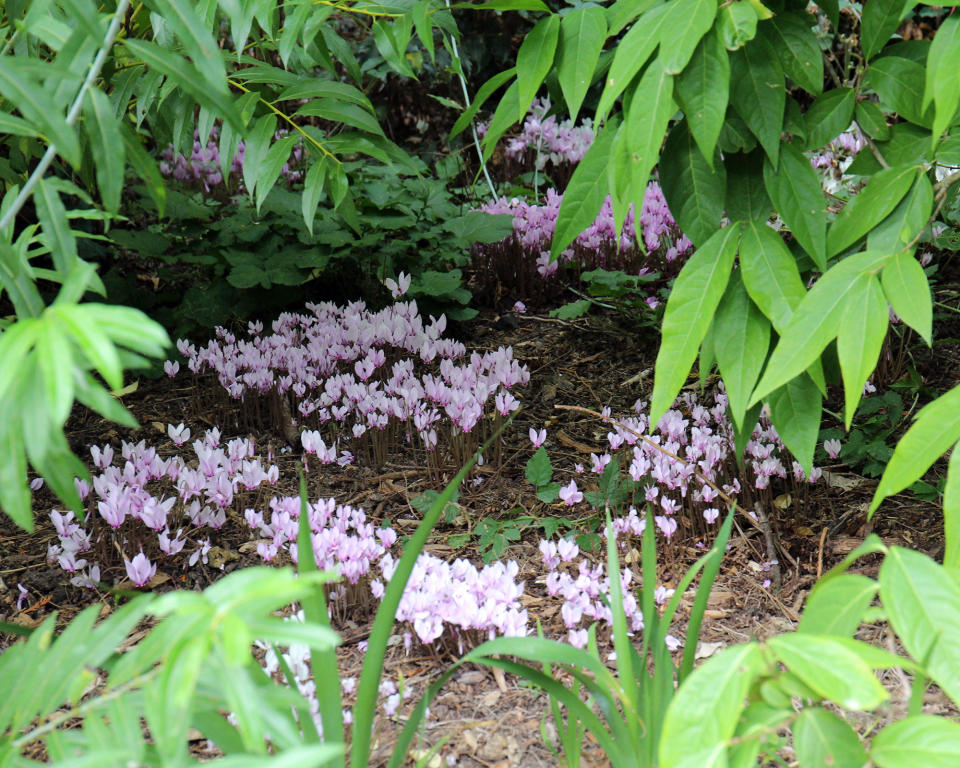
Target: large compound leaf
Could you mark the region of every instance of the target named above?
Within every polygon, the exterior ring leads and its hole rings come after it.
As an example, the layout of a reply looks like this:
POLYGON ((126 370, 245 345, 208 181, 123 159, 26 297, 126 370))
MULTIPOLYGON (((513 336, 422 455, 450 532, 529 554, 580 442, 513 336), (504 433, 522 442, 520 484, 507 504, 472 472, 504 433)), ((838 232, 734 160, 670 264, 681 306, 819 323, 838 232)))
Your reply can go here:
POLYGON ((769 25, 765 25, 769 41, 776 51, 786 75, 811 94, 818 95, 823 91, 823 64, 822 53, 817 38, 812 29, 815 21, 809 14, 802 12, 775 13, 769 25))
POLYGON ((758 38, 731 54, 732 75, 732 105, 759 141, 775 167, 779 160, 780 136, 783 124, 786 97, 783 71, 774 49, 762 38, 758 38))
POLYGON ((541 19, 527 35, 520 47, 517 56, 518 109, 514 116, 515 121, 522 120, 534 99, 553 63, 557 47, 561 24, 559 16, 552 14, 541 19))
POLYGON ((887 726, 873 738, 869 757, 881 768, 955 768, 960 758, 960 724, 941 716, 920 714, 911 716, 887 726))
POLYGON ((557 219, 557 223, 551 248, 551 258, 555 259, 584 229, 592 223, 603 204, 609 189, 608 165, 614 140, 619 126, 619 119, 612 119, 606 123, 581 161, 577 166, 565 191, 557 219))
POLYGON ((729 400, 730 409, 734 422, 742 428, 750 395, 763 368, 770 340, 770 323, 750 298, 742 281, 740 271, 734 271, 713 322, 713 347, 729 400))
POLYGON ((899 441, 876 489, 869 512, 871 516, 883 499, 906 488, 921 477, 927 469, 960 439, 960 419, 955 418, 960 411, 960 387, 955 387, 920 410, 913 425, 899 441))
POLYGON ((740 226, 736 224, 719 230, 693 253, 677 277, 666 306, 662 328, 662 340, 655 366, 655 378, 649 423, 655 424, 666 411, 677 395, 687 377, 728 283, 740 235, 740 226))
POLYGON ((740 262, 743 281, 752 299, 771 322, 778 333, 782 333, 797 307, 807 295, 796 264, 796 260, 779 235, 764 223, 751 222, 744 225, 740 248, 740 262))
POLYGON ((960 677, 956 674, 960 664, 960 586, 944 568, 922 553, 899 547, 891 547, 881 567, 879 577, 881 598, 889 620, 910 656, 921 663, 930 676, 954 702, 960 702, 960 677))
POLYGON ((875 369, 887 331, 889 320, 888 305, 877 276, 868 272, 858 276, 844 305, 842 321, 837 338, 837 351, 844 384, 845 404, 845 428, 849 430, 866 381, 875 369))
POLYGON ((921 108, 925 110, 932 99, 935 105, 935 116, 933 124, 933 141, 935 145, 955 114, 960 100, 960 17, 954 12, 944 20, 937 31, 929 52, 925 76, 925 83, 921 108))
POLYGON ((660 176, 662 189, 671 212, 683 231, 696 246, 705 243, 716 231, 723 213, 726 187, 725 169, 722 163, 716 163, 713 171, 698 149, 685 121, 681 121, 670 132, 660 160, 660 176))
POLYGON ((827 252, 829 256, 834 256, 852 245, 888 216, 910 189, 914 182, 917 172, 916 166, 907 165, 885 169, 874 175, 869 183, 844 209, 830 227, 827 236, 827 252))
POLYGON ((568 107, 570 119, 575 120, 588 90, 607 35, 606 11, 595 5, 574 10, 564 16, 560 25, 560 45, 557 66, 557 74, 561 90, 568 107))
POLYGON ((693 54, 688 65, 676 79, 676 97, 687 118, 690 130, 704 158, 712 169, 718 137, 723 126, 729 97, 730 66, 728 53, 716 33, 709 33, 703 37, 693 54))
POLYGON ((775 168, 768 160, 764 165, 763 179, 768 194, 781 217, 799 243, 810 256, 821 271, 826 270, 826 228, 825 203, 822 188, 816 173, 805 156, 792 144, 782 144, 779 167, 775 168))
POLYGON ((755 391, 750 404, 758 402, 766 395, 807 370, 819 357, 828 344, 836 337, 842 323, 846 321, 846 305, 848 298, 864 290, 864 285, 858 278, 865 273, 879 271, 890 257, 890 253, 864 252, 850 257, 828 270, 805 296, 781 334, 781 338, 772 354, 765 373, 755 391))

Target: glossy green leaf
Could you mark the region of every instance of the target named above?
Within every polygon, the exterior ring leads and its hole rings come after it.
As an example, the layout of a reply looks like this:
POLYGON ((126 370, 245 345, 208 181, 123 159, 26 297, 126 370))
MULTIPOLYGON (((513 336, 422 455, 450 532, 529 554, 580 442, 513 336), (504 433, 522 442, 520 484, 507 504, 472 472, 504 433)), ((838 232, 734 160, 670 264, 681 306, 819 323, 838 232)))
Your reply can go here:
POLYGON ((326 98, 312 100, 298 109, 294 116, 317 116, 332 122, 342 123, 366 132, 381 136, 385 135, 376 117, 367 110, 357 105, 344 103, 336 99, 326 98))
POLYGON ((738 270, 733 273, 713 322, 713 347, 729 400, 730 411, 735 423, 742 428, 749 398, 763 367, 770 341, 770 323, 749 297, 738 270))
POLYGON ((715 33, 707 33, 694 52, 688 65, 676 79, 676 98, 684 112, 691 132, 708 166, 713 167, 716 144, 723 126, 729 98, 730 67, 728 53, 715 33))
POLYGON ((431 61, 435 61, 435 54, 434 35, 429 12, 432 5, 430 0, 419 0, 413 6, 411 10, 412 17, 415 29, 418 37, 430 56, 431 61))
POLYGON ((495 91, 516 74, 516 68, 511 68, 495 75, 485 82, 480 88, 469 106, 457 119, 450 131, 449 138, 452 139, 468 127, 478 111, 495 91))
POLYGON ((748 154, 737 153, 728 155, 723 160, 727 171, 726 210, 727 216, 733 221, 748 221, 757 220, 765 223, 771 214, 772 203, 763 183, 764 154, 758 147, 748 154))
POLYGON ((888 304, 877 275, 866 273, 857 276, 844 303, 837 341, 837 350, 844 384, 845 406, 845 428, 849 430, 866 382, 875 369, 887 331, 889 320, 888 304))
POLYGON ((299 136, 295 133, 289 133, 274 142, 261 162, 256 175, 256 198, 258 213, 267 195, 278 179, 283 167, 289 159, 292 150, 299 136))
POLYGON ((303 193, 301 197, 301 204, 303 217, 308 229, 312 235, 315 215, 320 201, 323 195, 324 183, 328 165, 324 159, 318 159, 312 163, 305 177, 303 193))
POLYGON ((606 21, 609 36, 617 35, 629 24, 641 14, 660 2, 660 0, 614 0, 616 1, 606 8, 606 21))
POLYGON ((675 75, 681 72, 686 66, 703 36, 710 30, 716 17, 718 5, 716 0, 674 0, 666 4, 668 8, 664 30, 670 30, 669 45, 665 45, 661 48, 659 60, 668 74, 675 75))
POLYGON ((763 175, 765 187, 777 211, 794 236, 821 271, 826 269, 826 231, 825 200, 818 177, 807 159, 794 144, 782 144, 780 162, 777 169, 768 161, 764 164, 763 175))
POLYGON ((617 99, 643 67, 659 44, 660 38, 669 17, 667 11, 671 3, 662 3, 645 12, 643 16, 635 23, 617 45, 614 57, 607 75, 596 112, 595 120, 599 123, 605 120, 617 99))
MULTIPOLYGON (((765 667, 759 645, 746 644, 727 648, 698 667, 676 693, 668 708, 660 738, 659 755, 661 768, 676 768, 681 765, 693 765, 689 762, 693 752, 705 751, 708 755, 719 749, 722 753, 736 729, 748 689, 765 667)), ((703 754, 696 754, 697 761, 703 759, 703 754)))
MULTIPOLYGON (((890 136, 888 140, 876 142, 877 148, 889 166, 897 166, 917 164, 923 161, 929 153, 932 133, 928 130, 905 122, 890 125, 890 136)), ((847 170, 848 174, 870 176, 879 172, 883 169, 871 151, 864 151, 859 153, 847 170)))
POLYGON ((827 251, 829 256, 834 256, 852 245, 890 214, 912 186, 917 174, 916 166, 895 166, 876 173, 867 186, 843 209, 829 229, 827 236, 827 251))
POLYGON ((955 12, 943 20, 937 31, 930 49, 925 74, 925 83, 921 105, 924 110, 932 100, 935 106, 935 117, 933 123, 933 140, 935 145, 953 118, 960 103, 960 27, 960 19, 955 12))
POLYGON ((812 28, 815 24, 815 19, 805 12, 788 12, 775 14, 768 25, 763 25, 769 41, 777 53, 785 74, 811 94, 818 95, 823 91, 823 81, 824 77, 822 53, 816 36, 812 28))
POLYGON ((269 151, 276 127, 276 117, 271 112, 260 117, 246 135, 244 161, 242 169, 244 184, 250 195, 254 195, 261 166, 269 151))
POLYGON ((891 547, 881 567, 879 577, 881 598, 890 622, 910 656, 921 663, 929 675, 954 702, 960 701, 960 677, 956 674, 960 664, 960 586, 944 568, 922 553, 899 547, 891 547))
POLYGON ((845 637, 852 637, 862 621, 864 615, 877 593, 879 586, 876 581, 860 574, 843 573, 827 580, 819 582, 815 585, 808 598, 797 631, 801 633, 831 635, 845 637))
POLYGON ((719 230, 696 250, 683 267, 675 282, 666 306, 662 328, 662 340, 655 366, 655 377, 650 416, 651 423, 656 423, 669 407, 679 392, 689 373, 728 283, 740 235, 740 225, 735 225, 719 230))
POLYGON ((793 741, 799 763, 804 766, 829 766, 833 768, 861 768, 867 760, 867 755, 856 733, 847 722, 834 713, 819 707, 808 707, 803 710, 793 725, 793 741))
POLYGON ((863 87, 872 89, 879 95, 882 103, 910 122, 928 128, 932 126, 933 118, 931 110, 925 110, 922 105, 923 89, 922 85, 925 80, 925 68, 917 62, 896 56, 890 55, 875 59, 866 70, 863 82, 863 87))
POLYGON ((559 38, 561 22, 559 16, 552 14, 541 19, 526 36, 517 53, 518 108, 514 115, 514 121, 522 121, 525 115, 553 64, 559 38))
POLYGON ((33 198, 45 241, 51 251, 51 255, 55 268, 66 278, 75 267, 78 260, 76 239, 70 225, 66 210, 57 191, 50 182, 41 180, 36 186, 33 198))
POLYGON ((723 163, 716 163, 714 171, 700 153, 685 120, 674 126, 669 135, 661 157, 659 169, 662 189, 669 207, 680 227, 696 246, 703 244, 717 231, 725 205, 726 179, 723 163))
POLYGON ((848 128, 853 119, 856 102, 856 91, 851 88, 838 88, 827 91, 817 98, 805 115, 805 121, 807 128, 807 148, 812 149, 821 148, 848 128))
POLYGON ((855 110, 855 118, 861 129, 874 140, 881 141, 887 140, 890 136, 890 128, 882 111, 874 102, 865 100, 857 103, 855 110))
POLYGON ((555 259, 593 221, 600 210, 609 190, 607 166, 619 123, 618 119, 610 119, 600 132, 582 160, 577 166, 565 191, 558 215, 556 227, 551 247, 551 258, 555 259))
POLYGON ((732 105, 759 141, 772 163, 776 166, 779 158, 780 140, 786 101, 784 74, 776 53, 763 37, 731 54, 732 105))
POLYGON ((574 10, 564 16, 560 25, 560 42, 557 65, 557 75, 562 93, 566 102, 571 120, 575 120, 588 90, 607 35, 607 26, 605 10, 597 6, 589 6, 574 10))
POLYGON ((768 644, 778 660, 782 663, 807 686, 820 696, 848 709, 872 709, 878 706, 890 696, 882 687, 869 666, 853 651, 845 645, 826 635, 786 634, 769 639, 768 644))
POLYGON ((208 87, 226 94, 228 90, 222 54, 208 27, 197 14, 196 4, 185 0, 148 0, 147 5, 162 16, 164 22, 172 28, 205 81, 208 87))
POLYGON ((377 49, 391 68, 399 74, 415 80, 416 76, 406 57, 406 53, 412 30, 412 17, 400 17, 392 23, 384 19, 375 19, 372 25, 373 38, 377 49), (405 24, 400 23, 404 18, 410 20, 405 24))
POLYGON ((879 768, 951 768, 955 768, 960 758, 960 725, 942 716, 920 714, 908 717, 885 727, 873 738, 869 756, 879 768))
POLYGON ((764 223, 751 222, 744 225, 740 248, 740 262, 743 281, 752 299, 770 321, 778 333, 782 333, 797 307, 807 295, 796 264, 796 260, 779 235, 764 223))
POLYGON ((366 95, 356 87, 345 83, 313 77, 293 83, 282 90, 276 101, 299 101, 305 99, 334 99, 358 105, 368 110, 371 114, 375 114, 373 107, 366 95))
POLYGON ((943 564, 947 569, 960 570, 960 444, 955 444, 950 457, 943 497, 943 507, 945 538, 945 551, 943 557, 943 564))
POLYGON ((880 250, 899 251, 907 248, 911 244, 915 247, 917 238, 926 227, 933 211, 934 201, 934 192, 932 184, 926 174, 920 173, 911 190, 890 214, 867 235, 867 250, 880 250))
POLYGON ((954 131, 940 146, 936 154, 937 162, 946 165, 960 166, 960 132, 954 131))
POLYGON ((960 439, 960 421, 955 418, 960 409, 960 387, 955 387, 921 409, 915 418, 915 422, 899 441, 876 490, 869 511, 871 515, 885 497, 897 493, 920 479, 927 469, 960 439))
POLYGON ((771 420, 784 443, 795 457, 807 475, 811 473, 813 456, 816 446, 822 412, 821 394, 812 378, 806 374, 801 374, 769 394, 767 399, 770 407, 771 420))
POLYGON ((125 163, 124 146, 113 108, 108 97, 97 88, 92 88, 87 91, 84 102, 85 128, 89 139, 94 160, 97 181, 104 207, 109 211, 115 212, 119 209, 125 163))
POLYGON ((806 295, 781 333, 781 337, 770 359, 765 373, 757 387, 751 402, 757 402, 766 395, 805 371, 817 360, 829 342, 836 338, 841 324, 846 321, 846 303, 849 296, 856 296, 862 285, 857 279, 861 274, 880 270, 892 255, 880 252, 863 252, 847 258, 826 272, 806 295))
POLYGON ((865 57, 868 61, 885 46, 900 25, 900 21, 915 3, 911 1, 908 5, 902 0, 875 0, 864 4, 861 20, 861 48, 865 57))
POLYGON ((723 5, 720 10, 717 21, 717 32, 727 50, 733 51, 738 49, 750 41, 756 36, 758 19, 756 11, 749 2, 738 2, 723 5))

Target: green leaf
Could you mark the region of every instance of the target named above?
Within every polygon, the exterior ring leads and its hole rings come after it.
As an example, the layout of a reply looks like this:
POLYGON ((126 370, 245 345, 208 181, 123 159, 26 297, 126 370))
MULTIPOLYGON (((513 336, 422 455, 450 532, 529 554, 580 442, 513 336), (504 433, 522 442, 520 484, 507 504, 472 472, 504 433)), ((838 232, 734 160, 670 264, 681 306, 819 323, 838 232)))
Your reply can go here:
POLYGON ((202 105, 232 124, 236 130, 243 130, 243 123, 230 95, 226 90, 220 90, 205 86, 205 80, 198 70, 184 59, 153 43, 127 37, 123 39, 123 44, 134 57, 141 60, 153 70, 167 77, 171 83, 176 85, 202 105))
POLYGON ((855 278, 843 307, 843 318, 837 338, 837 351, 844 384, 845 406, 845 428, 849 430, 857 407, 860 401, 864 384, 875 369, 886 334, 889 322, 888 305, 879 281, 875 274, 864 273, 855 278))
POLYGON ((943 132, 950 124, 960 102, 960 40, 960 18, 954 13, 943 20, 935 36, 928 55, 921 109, 926 110, 932 99, 935 105, 935 118, 933 122, 933 147, 938 142, 943 132))
POLYGON ((605 124, 582 160, 577 166, 564 193, 557 219, 557 223, 551 247, 551 258, 556 259, 565 248, 587 227, 592 223, 600 210, 609 190, 607 167, 620 119, 614 118, 605 124))
POLYGON ((201 19, 195 10, 196 4, 183 0, 148 0, 147 5, 162 16, 165 23, 172 28, 182 43, 186 52, 210 88, 227 95, 228 91, 222 54, 207 26, 201 19))
POLYGON ((713 346, 729 400, 730 411, 735 423, 741 427, 752 426, 743 423, 750 395, 763 367, 770 341, 770 323, 749 297, 738 270, 733 273, 713 322, 713 346))
POLYGON ((377 49, 391 68, 399 74, 415 80, 416 76, 406 57, 406 51, 409 43, 412 20, 410 18, 406 30, 401 23, 391 23, 379 18, 373 21, 372 28, 373 38, 377 49))
MULTIPOLYGON (((284 89, 276 99, 278 101, 298 101, 304 99, 332 99, 358 105, 368 110, 371 114, 375 114, 371 103, 364 93, 355 87, 348 84, 314 77, 293 83, 284 89)), ((241 70, 245 72, 249 70, 241 70)))
POLYGON ((806 146, 810 149, 821 148, 848 128, 853 119, 856 102, 856 91, 851 88, 838 88, 827 91, 817 98, 805 115, 807 134, 806 146))
POLYGON ((681 72, 686 66, 703 36, 710 30, 717 14, 718 5, 716 0, 675 0, 667 4, 668 9, 664 28, 671 31, 669 44, 661 47, 659 60, 668 74, 675 75, 681 72))
POLYGON ((598 6, 589 6, 574 10, 564 16, 560 25, 560 44, 557 65, 557 74, 562 93, 567 104, 570 118, 574 122, 588 90, 607 35, 606 12, 598 6))
POLYGON ((955 444, 951 453, 943 496, 943 506, 945 537, 945 550, 943 558, 943 563, 946 568, 953 570, 960 569, 960 445, 955 444))
POLYGON ((915 238, 925 229, 933 211, 934 201, 934 192, 932 184, 926 174, 920 173, 910 192, 897 206, 892 213, 867 235, 867 250, 879 250, 898 251, 906 249, 907 245, 916 242, 915 238))
POLYGON ((863 87, 874 90, 880 97, 882 103, 910 122, 928 128, 932 127, 933 117, 929 110, 924 109, 922 105, 923 90, 921 85, 925 80, 925 68, 915 61, 891 55, 875 59, 867 68, 863 81, 863 87))
POLYGON ((153 201, 157 208, 157 216, 164 217, 166 198, 166 186, 160 173, 156 161, 143 147, 137 135, 131 126, 125 123, 121 125, 121 136, 126 156, 137 175, 143 180, 148 194, 153 201))
POLYGON ((546 449, 541 445, 527 462, 525 472, 525 477, 530 483, 539 488, 546 485, 551 482, 553 469, 546 449))
POLYGON ((50 182, 46 182, 41 179, 35 190, 33 198, 45 241, 49 247, 55 268, 66 279, 78 263, 76 239, 70 225, 66 210, 57 191, 50 182))
POLYGON ((960 664, 960 586, 943 567, 924 554, 899 547, 891 547, 880 569, 880 595, 889 620, 910 656, 921 663, 929 675, 955 703, 960 701, 960 677, 956 676, 960 664))
POLYGON ((818 95, 823 91, 823 62, 821 50, 816 36, 812 28, 816 21, 806 12, 787 12, 775 14, 768 25, 763 26, 769 36, 768 40, 776 51, 784 71, 787 76, 811 94, 818 95))
POLYGON ((805 371, 815 362, 846 320, 846 304, 848 296, 855 296, 864 288, 858 279, 861 274, 878 271, 892 255, 880 252, 863 252, 847 258, 826 272, 806 295, 781 333, 781 337, 769 361, 765 372, 753 395, 751 404, 757 402, 766 395, 805 371))
POLYGON ((744 225, 740 248, 740 262, 743 281, 750 296, 780 334, 785 329, 796 308, 807 295, 796 264, 796 260, 779 235, 764 223, 751 222, 744 225))
POLYGON ((785 445, 794 455, 807 475, 811 473, 813 456, 817 441, 822 412, 821 395, 810 375, 801 374, 770 393, 768 397, 772 422, 785 445))
POLYGON ((596 122, 600 123, 604 121, 617 99, 643 67, 660 42, 661 30, 665 25, 669 17, 668 10, 671 4, 661 3, 646 11, 618 43, 605 83, 595 115, 596 122))
MULTIPOLYGON (((283 136, 272 145, 261 162, 256 175, 256 204, 258 213, 267 195, 275 184, 284 166, 287 162, 294 145, 298 138, 298 134, 290 133, 283 136)), ((246 155, 243 161, 247 162, 246 155)))
POLYGON ((780 143, 786 100, 784 74, 775 52, 765 39, 759 38, 753 42, 734 52, 731 56, 732 74, 732 105, 760 142, 774 166, 778 164, 780 143))
POLYGON ((821 271, 826 270, 826 221, 824 196, 818 177, 805 156, 792 144, 782 144, 779 167, 775 170, 769 160, 764 164, 763 175, 765 187, 777 211, 796 239, 821 271))
POLYGON ((367 110, 355 104, 348 104, 336 99, 323 98, 312 100, 298 109, 294 116, 317 116, 332 122, 342 123, 376 135, 385 136, 383 130, 376 117, 367 110))
POLYGON ((947 165, 960 166, 960 133, 954 131, 954 134, 948 137, 940 146, 936 154, 937 162, 943 165, 947 165))
POLYGON ((539 21, 526 36, 517 53, 518 108, 514 116, 514 121, 522 121, 553 64, 558 42, 561 24, 559 16, 551 14, 539 21))
POLYGON ((869 183, 843 210, 830 227, 827 236, 827 254, 833 256, 849 247, 866 234, 890 214, 912 186, 917 173, 916 166, 896 166, 881 171, 874 175, 869 183))
POLYGON ((716 170, 712 170, 700 152, 684 120, 674 126, 669 135, 661 157, 659 170, 663 192, 670 209, 681 228, 694 244, 700 246, 716 233, 725 205, 726 179, 723 163, 715 164, 716 170))
POLYGON ((119 209, 121 191, 123 186, 124 158, 124 146, 110 100, 103 92, 96 88, 89 88, 84 101, 85 128, 90 141, 95 167, 97 181, 104 207, 109 211, 115 212, 119 209))
POLYGON ((879 586, 876 581, 860 574, 844 573, 829 579, 818 582, 812 590, 804 608, 803 615, 797 629, 798 633, 830 635, 845 637, 852 637, 877 593, 879 586))
POLYGON ((736 153, 725 156, 724 162, 727 172, 726 204, 727 215, 731 220, 748 222, 754 220, 765 222, 769 218, 772 204, 763 184, 764 155, 761 149, 755 149, 747 154, 736 153))
POLYGON ((276 118, 272 112, 259 117, 246 136, 243 169, 242 167, 244 184, 250 196, 254 195, 258 179, 258 175, 269 150, 276 128, 276 118))
POLYGON ((681 270, 670 294, 665 311, 662 328, 662 340, 655 366, 655 378, 649 423, 655 424, 669 407, 679 392, 689 373, 728 283, 740 235, 740 225, 735 225, 719 230, 693 253, 681 270))
POLYGON ((885 46, 900 25, 900 21, 914 3, 905 4, 904 0, 874 0, 864 5, 861 20, 861 46, 865 59, 869 60, 885 46))
POLYGON ((34 527, 31 493, 27 484, 27 465, 22 428, 12 413, 13 400, 0 403, 0 450, 5 458, 0 464, 0 507, 17 526, 31 533, 34 527))
POLYGON ((478 91, 469 107, 458 117, 450 131, 449 138, 452 139, 464 130, 471 123, 477 112, 495 91, 516 74, 516 69, 512 68, 495 75, 485 82, 478 91))
POLYGON ((730 73, 729 56, 715 33, 706 34, 694 52, 688 65, 676 79, 676 97, 686 116, 690 129, 704 158, 712 169, 716 145, 723 125, 728 104, 730 73))
POLYGON ((720 10, 717 25, 718 34, 727 50, 734 51, 744 46, 756 36, 758 19, 756 11, 749 2, 738 2, 724 5, 720 10))
POLYGON ((856 733, 847 722, 835 714, 819 707, 804 708, 792 727, 794 744, 798 762, 804 766, 829 766, 833 768, 861 768, 867 760, 867 755, 856 733))
POLYGON ((960 725, 942 716, 920 714, 911 716, 887 726, 873 738, 869 757, 881 768, 914 768, 919 765, 925 768, 955 768, 960 754, 960 725))
POLYGON ((301 197, 302 214, 309 232, 313 235, 313 226, 316 213, 320 200, 323 195, 324 183, 328 165, 325 159, 318 159, 312 163, 305 177, 303 193, 301 197))
POLYGON ((7 113, 0 113, 0 133, 28 137, 39 137, 40 133, 31 123, 23 119, 7 113))
POLYGON ((497 143, 510 126, 517 121, 516 114, 519 108, 519 90, 518 81, 514 81, 509 87, 502 97, 491 119, 483 139, 483 153, 484 163, 492 155, 497 143))
POLYGON ((659 0, 615 0, 615 2, 606 8, 606 21, 609 35, 616 36, 629 24, 640 15, 659 2, 659 0))
POLYGON ((865 100, 857 103, 855 110, 855 119, 862 130, 874 140, 881 141, 887 140, 890 136, 890 128, 882 111, 874 102, 865 100))
POLYGON ((835 639, 825 635, 785 634, 770 639, 767 643, 778 660, 803 683, 819 695, 847 709, 874 709, 889 697, 887 691, 882 687, 871 669, 854 651, 835 639))
POLYGON ((960 387, 955 387, 920 410, 913 425, 899 441, 874 494, 869 513, 873 513, 885 497, 898 492, 911 485, 923 475, 929 467, 960 439, 960 421, 955 417, 960 410, 960 387))
POLYGON ((513 214, 491 214, 481 211, 471 211, 463 215, 447 220, 443 225, 443 229, 451 233, 461 247, 468 247, 476 243, 484 243, 499 242, 513 233, 513 214))
POLYGON ((687 679, 686 684, 677 690, 667 710, 659 742, 660 768, 675 768, 681 765, 696 765, 707 766, 705 762, 693 763, 687 762, 694 751, 701 752, 719 748, 722 753, 736 729, 748 690, 765 666, 759 646, 751 643, 727 648, 698 667, 687 679))
MULTIPOLYGON (((923 162, 928 153, 932 134, 927 130, 902 121, 890 126, 890 138, 885 141, 876 141, 877 148, 890 166, 898 166, 916 164, 923 162)), ((870 176, 879 172, 883 169, 871 152, 865 151, 859 153, 847 170, 847 174, 870 176)))

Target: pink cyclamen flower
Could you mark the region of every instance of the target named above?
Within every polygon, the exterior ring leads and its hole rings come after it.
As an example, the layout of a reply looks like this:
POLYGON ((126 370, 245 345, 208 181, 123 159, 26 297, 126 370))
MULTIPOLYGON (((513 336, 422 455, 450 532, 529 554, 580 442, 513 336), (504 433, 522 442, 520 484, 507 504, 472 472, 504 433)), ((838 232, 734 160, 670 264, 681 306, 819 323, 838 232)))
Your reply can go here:
POLYGON ((186 428, 182 422, 175 427, 169 424, 168 423, 167 430, 168 435, 175 445, 180 446, 191 438, 191 432, 189 428, 186 428))
POLYGON ((177 374, 179 370, 179 362, 167 360, 164 364, 164 371, 170 378, 174 378, 177 374))
POLYGON ((547 437, 547 432, 545 428, 538 431, 531 427, 529 430, 529 438, 535 447, 538 448, 544 443, 547 437))
POLYGON ((824 440, 823 447, 830 459, 837 459, 840 453, 842 447, 840 441, 837 439, 824 440))
POLYGON ((41 476, 33 479, 30 483, 30 490, 36 491, 42 488, 44 484, 44 480, 41 476))
POLYGON ((583 494, 578 489, 576 482, 577 481, 571 480, 569 484, 560 488, 559 493, 559 497, 567 506, 571 506, 582 501, 583 499, 583 494))
POLYGON ((411 276, 401 272, 396 281, 390 278, 385 279, 385 285, 391 292, 394 299, 398 299, 404 295, 409 289, 411 281, 411 276))
POLYGON ((18 583, 17 586, 18 586, 19 594, 17 601, 17 610, 18 612, 22 610, 22 605, 29 592, 22 584, 18 583))
POLYGON ((517 301, 513 306, 513 311, 517 313, 522 314, 526 312, 525 304, 521 301, 517 301))
POLYGON ((136 586, 141 587, 153 579, 156 573, 156 565, 150 563, 149 559, 141 552, 132 559, 132 561, 125 559, 125 565, 127 574, 130 579, 136 586))
POLYGON ((611 460, 610 454, 605 453, 598 456, 595 454, 591 453, 592 470, 597 474, 602 474, 611 460))
POLYGON ((716 507, 711 507, 704 510, 703 515, 707 523, 712 524, 716 521, 719 515, 719 511, 716 507))

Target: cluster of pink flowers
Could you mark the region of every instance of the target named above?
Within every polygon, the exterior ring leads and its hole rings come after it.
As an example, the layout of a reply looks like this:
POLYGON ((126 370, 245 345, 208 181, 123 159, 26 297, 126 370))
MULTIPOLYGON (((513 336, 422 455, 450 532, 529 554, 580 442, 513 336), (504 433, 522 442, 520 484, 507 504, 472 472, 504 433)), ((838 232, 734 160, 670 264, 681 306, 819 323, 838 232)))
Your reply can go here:
POLYGON ((824 147, 811 155, 811 163, 814 168, 829 168, 835 161, 840 162, 843 171, 861 150, 867 146, 867 141, 856 125, 852 125, 849 129, 840 134, 824 147))
MULTIPOLYGON (((128 577, 140 587, 155 576, 156 566, 143 551, 145 546, 157 557, 177 555, 192 543, 189 565, 194 565, 201 557, 205 563, 210 540, 198 538, 199 531, 207 528, 217 530, 223 526, 239 492, 255 490, 265 483, 276 484, 280 473, 276 465, 266 465, 256 456, 253 441, 237 438, 221 447, 219 429, 213 429, 192 444, 196 464, 177 455, 165 459, 143 440, 137 443, 121 442, 121 462, 114 463, 115 454, 111 445, 90 447, 93 464, 101 471, 92 477, 92 486, 79 479, 75 481, 81 499, 96 503, 82 527, 71 511, 64 514, 54 508, 49 515, 58 535, 58 543, 48 546, 48 559, 70 573, 78 573, 71 582, 79 586, 90 586, 100 580, 100 563, 90 563, 82 556, 111 534, 123 553, 128 577), (140 551, 131 558, 125 554, 135 545, 140 551)), ((169 426, 168 432, 175 441, 183 442, 190 437, 182 424, 177 427, 169 426)))
MULTIPOLYGON (((202 143, 198 132, 194 131, 194 142, 192 151, 189 157, 175 150, 172 144, 161 152, 160 170, 163 175, 172 177, 185 184, 202 187, 205 193, 210 193, 213 188, 226 183, 222 173, 220 151, 218 141, 220 131, 214 126, 206 143, 202 143)), ((301 179, 304 156, 302 141, 298 141, 293 147, 290 157, 281 170, 281 176, 289 182, 295 182, 301 179)), ((227 173, 238 175, 242 173, 246 143, 240 141, 227 173)), ((288 133, 284 128, 275 134, 275 139, 279 139, 288 133)))
POLYGON ((594 141, 593 121, 586 119, 577 127, 568 119, 558 123, 555 115, 546 116, 551 107, 551 102, 546 98, 535 100, 523 124, 520 135, 507 141, 506 155, 511 158, 522 158, 528 153, 534 153, 538 170, 543 170, 548 162, 558 166, 564 163, 578 164, 594 141))
MULTIPOLYGON (((415 432, 428 451, 438 444, 437 428, 446 416, 456 435, 471 433, 491 404, 503 416, 519 407, 509 389, 529 382, 529 370, 515 359, 510 347, 467 357, 465 345, 441 336, 447 324, 444 315, 425 324, 414 302, 398 302, 376 313, 360 301, 343 306, 328 303, 307 305, 311 314, 283 314, 272 325, 273 334, 265 335, 261 323, 250 323, 247 339, 241 339, 219 327, 211 343, 199 350, 186 340, 178 340, 177 347, 194 373, 212 371, 232 399, 271 395, 290 398, 291 410, 303 424, 318 427, 329 422, 338 425, 338 434, 358 439, 367 434, 390 434, 391 427, 409 441, 415 432)), ((303 447, 327 463, 336 459, 336 447, 329 447, 317 431, 307 430, 302 433, 303 447)), ((173 363, 167 372, 177 374, 173 363)))

